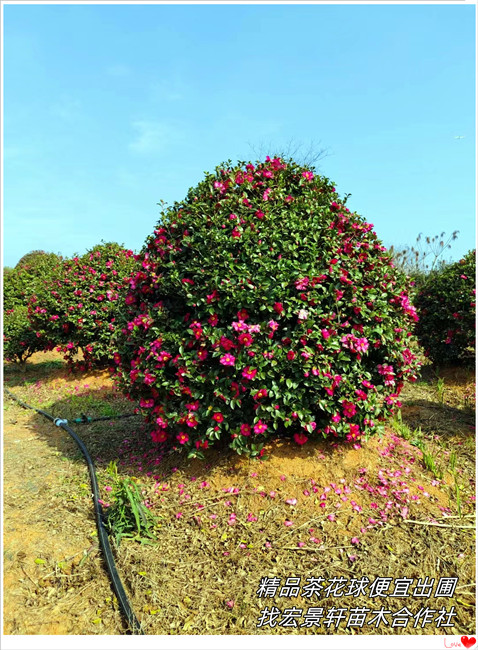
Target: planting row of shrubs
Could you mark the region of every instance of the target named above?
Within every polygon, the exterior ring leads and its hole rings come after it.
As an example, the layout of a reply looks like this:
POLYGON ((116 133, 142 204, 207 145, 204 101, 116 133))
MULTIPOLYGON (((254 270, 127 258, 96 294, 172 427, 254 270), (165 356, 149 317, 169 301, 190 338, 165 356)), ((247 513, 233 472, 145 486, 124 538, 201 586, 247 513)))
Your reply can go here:
POLYGON ((50 349, 56 345, 64 354, 66 359, 72 363, 80 349, 83 357, 82 366, 106 365, 111 358, 111 340, 115 325, 122 288, 133 270, 135 263, 133 252, 113 243, 109 243, 96 246, 81 257, 76 256, 69 260, 64 261, 57 267, 53 276, 37 286, 28 303, 28 313, 30 322, 38 338, 42 339, 45 349, 50 349))
POLYGON ((464 258, 453 264, 446 265, 437 272, 428 274, 419 284, 419 290, 415 302, 420 318, 416 328, 416 333, 425 352, 433 361, 440 363, 462 362, 473 363, 475 358, 476 314, 476 290, 475 285, 476 263, 476 251, 472 250, 464 258))
POLYGON ((4 358, 8 361, 14 361, 25 362, 34 352, 44 349, 43 342, 39 340, 28 319, 28 300, 42 283, 55 275, 55 269, 61 261, 61 257, 53 253, 46 253, 42 251, 33 251, 22 257, 15 268, 4 269, 3 282, 3 316, 4 358))
MULTIPOLYGON (((70 362, 81 349, 85 365, 115 362, 114 376, 123 390, 141 409, 156 442, 171 442, 197 455, 217 441, 225 441, 239 453, 261 455, 265 441, 272 435, 287 435, 301 445, 315 437, 334 437, 356 442, 370 434, 398 405, 403 382, 416 379, 418 369, 416 333, 431 359, 467 361, 474 355, 474 251, 461 261, 427 277, 416 298, 410 292, 410 278, 397 269, 369 223, 348 209, 329 180, 291 161, 268 157, 264 163, 225 164, 209 175, 179 203, 166 210, 138 256, 114 244, 104 244, 73 260, 59 260, 34 280, 9 316, 27 314, 30 325, 24 343, 31 349, 59 347, 70 362)), ((12 297, 22 272, 16 269, 5 277, 5 309, 12 309, 12 297)), ((25 359, 13 350, 14 318, 5 330, 7 358, 25 359)))
POLYGON ((110 344, 121 291, 135 265, 133 253, 114 243, 107 243, 96 246, 83 255, 65 261, 56 255, 39 252, 26 264, 20 263, 4 275, 4 355, 7 360, 24 361, 36 351, 56 348, 65 354, 66 361, 72 363, 80 350, 82 354, 81 368, 93 365, 104 365, 110 362, 111 356, 110 344))

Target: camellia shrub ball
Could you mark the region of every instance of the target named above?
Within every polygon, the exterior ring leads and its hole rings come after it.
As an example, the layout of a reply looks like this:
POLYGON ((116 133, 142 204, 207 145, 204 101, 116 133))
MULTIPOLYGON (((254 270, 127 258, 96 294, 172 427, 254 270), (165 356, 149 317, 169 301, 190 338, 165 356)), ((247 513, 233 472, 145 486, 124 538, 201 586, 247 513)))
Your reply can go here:
POLYGON ((412 351, 411 327, 418 316, 407 295, 404 276, 394 269, 392 260, 365 219, 347 209, 329 180, 291 161, 268 157, 264 163, 219 166, 180 202, 167 209, 137 258, 143 268, 131 277, 124 307, 119 311, 116 344, 119 383, 138 404, 152 428, 152 440, 182 445, 194 456, 216 440, 225 439, 238 453, 263 454, 263 443, 274 434, 289 435, 300 445, 315 437, 344 438, 353 442, 368 434, 394 409, 405 379, 416 380, 417 360, 412 351))
POLYGON ((35 352, 42 349, 42 343, 29 323, 27 303, 29 299, 46 278, 51 277, 53 267, 61 260, 56 254, 39 251, 33 251, 23 256, 14 269, 4 269, 3 294, 3 348, 5 361, 14 362, 24 362, 35 352))
POLYGON ((117 306, 120 294, 136 263, 132 252, 115 243, 105 243, 96 246, 80 257, 76 256, 57 265, 54 270, 53 277, 49 277, 37 288, 28 305, 30 323, 43 343, 43 349, 51 349, 56 345, 59 352, 64 352, 66 361, 73 363, 77 353, 81 350, 83 354, 82 367, 107 365, 112 363, 110 345, 115 326, 117 306))
POLYGON ((476 295, 475 284, 476 262, 476 251, 472 250, 464 258, 429 275, 423 283, 415 302, 420 318, 416 330, 419 340, 425 351, 425 355, 435 362, 448 363, 473 363, 475 356, 475 341, 476 295))

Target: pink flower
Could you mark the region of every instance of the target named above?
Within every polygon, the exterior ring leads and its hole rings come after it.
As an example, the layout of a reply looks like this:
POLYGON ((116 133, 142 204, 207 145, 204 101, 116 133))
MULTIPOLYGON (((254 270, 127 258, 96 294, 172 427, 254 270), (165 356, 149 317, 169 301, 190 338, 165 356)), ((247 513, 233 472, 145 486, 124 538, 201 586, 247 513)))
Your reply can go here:
POLYGON ((189 438, 188 434, 183 432, 180 432, 176 437, 180 444, 185 444, 187 441, 188 443, 189 438))
POLYGON ((144 408, 150 408, 154 407, 154 399, 147 399, 141 398, 140 401, 140 406, 144 408))
POLYGON ((265 432, 267 429, 268 428, 266 424, 261 421, 263 420, 259 420, 254 426, 254 431, 256 434, 260 434, 265 432))
POLYGON ((302 171, 302 176, 307 180, 311 181, 314 177, 314 174, 310 171, 304 171, 303 173, 302 171))
POLYGON ((235 362, 235 358, 234 356, 230 354, 225 354, 227 355, 223 355, 220 359, 220 363, 225 366, 234 366, 235 362))
POLYGON ((348 433, 346 437, 347 441, 354 441, 360 438, 360 429, 358 424, 349 424, 349 428, 350 432, 348 433))
POLYGON ((295 498, 290 498, 285 501, 285 503, 289 505, 294 506, 297 504, 297 499, 295 498))
POLYGON ((248 329, 248 325, 243 321, 245 320, 240 320, 232 323, 232 325, 233 329, 237 332, 247 331, 248 329))
POLYGON ((368 350, 369 344, 368 340, 365 338, 360 338, 355 341, 355 347, 356 351, 360 353, 364 353, 368 350))
POLYGON ((297 290, 302 290, 306 289, 309 283, 309 278, 307 277, 303 277, 305 278, 299 278, 299 279, 295 281, 295 286, 297 290))
POLYGON ((285 526, 288 527, 292 526, 293 524, 293 522, 288 520, 285 520, 284 523, 285 526))
POLYGON ((346 400, 342 400, 341 404, 343 408, 343 412, 346 417, 353 417, 356 413, 356 406, 352 403, 346 400))
POLYGON ((294 435, 294 439, 297 444, 301 445, 305 444, 308 440, 308 438, 305 434, 301 433, 295 433, 294 435))
POLYGON ((242 375, 244 378, 252 380, 256 376, 257 372, 257 369, 251 368, 249 367, 251 366, 248 366, 243 370, 242 375))
POLYGON ((360 540, 356 537, 354 537, 351 539, 351 543, 355 545, 356 545, 360 544, 360 540))

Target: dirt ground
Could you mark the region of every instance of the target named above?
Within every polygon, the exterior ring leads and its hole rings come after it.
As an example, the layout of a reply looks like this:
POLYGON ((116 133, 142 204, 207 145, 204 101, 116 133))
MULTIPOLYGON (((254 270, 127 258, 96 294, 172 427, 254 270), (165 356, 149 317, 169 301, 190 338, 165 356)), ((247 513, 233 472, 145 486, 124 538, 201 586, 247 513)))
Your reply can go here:
MULTIPOLYGON (((126 420, 75 429, 84 440, 96 464, 102 495, 109 479, 105 470, 109 461, 117 458, 123 475, 136 475, 160 522, 158 543, 150 547, 126 541, 115 552, 119 571, 135 611, 147 634, 351 634, 347 629, 256 628, 261 608, 316 604, 287 598, 259 599, 256 593, 261 576, 322 575, 323 581, 339 576, 407 576, 420 579, 426 576, 458 575, 460 579, 454 602, 432 599, 426 604, 435 607, 455 605, 458 614, 454 626, 446 631, 393 629, 361 631, 376 634, 474 634, 475 580, 474 517, 474 432, 470 413, 457 407, 470 392, 470 373, 445 375, 446 393, 441 406, 431 399, 429 386, 413 387, 405 395, 402 413, 409 440, 388 427, 383 437, 376 436, 359 448, 332 447, 324 442, 300 448, 284 439, 268 443, 268 458, 260 462, 211 449, 203 462, 175 456, 157 458, 157 449, 151 446, 138 423, 126 420), (375 501, 386 510, 394 471, 407 480, 406 514, 390 510, 383 522, 368 523, 377 512, 375 501), (443 474, 441 479, 423 466, 422 455, 412 438, 421 427, 427 435, 425 441, 443 474), (462 485, 460 514, 454 496, 456 476, 462 485), (319 507, 322 492, 332 486, 332 498, 319 507), (334 492, 342 487, 350 490, 342 505, 334 492), (455 479, 448 470, 454 453, 455 479), (237 515, 236 525, 231 525, 231 510, 237 515), (379 488, 386 494, 380 502, 379 488)), ((124 634, 126 630, 99 552, 86 464, 68 435, 44 418, 4 398, 4 635, 79 635, 124 634)), ((108 401, 112 383, 105 372, 69 376, 54 355, 34 358, 24 372, 16 369, 6 374, 6 385, 24 400, 57 416, 79 415, 81 405, 92 408, 108 401)), ((413 605, 395 598, 386 602, 390 609, 413 605)), ((379 604, 360 597, 352 605, 373 607, 379 604)), ((323 605, 337 605, 337 600, 327 599, 323 605)), ((121 404, 122 411, 131 410, 131 405, 121 404)))
MULTIPOLYGON (((98 550, 96 527, 90 494, 89 478, 85 463, 75 462, 72 457, 78 456, 76 448, 64 430, 56 427, 46 419, 9 401, 5 406, 3 425, 3 484, 4 506, 3 518, 4 598, 3 608, 4 634, 66 635, 73 634, 98 634, 98 624, 93 621, 104 617, 102 611, 106 605, 113 629, 122 630, 123 625, 120 614, 111 608, 112 593, 98 550), (72 498, 70 486, 79 481, 82 486, 82 498, 72 498), (92 619, 91 607, 84 604, 94 605, 99 614, 92 619)), ((75 378, 62 378, 63 384, 74 383, 75 378)))

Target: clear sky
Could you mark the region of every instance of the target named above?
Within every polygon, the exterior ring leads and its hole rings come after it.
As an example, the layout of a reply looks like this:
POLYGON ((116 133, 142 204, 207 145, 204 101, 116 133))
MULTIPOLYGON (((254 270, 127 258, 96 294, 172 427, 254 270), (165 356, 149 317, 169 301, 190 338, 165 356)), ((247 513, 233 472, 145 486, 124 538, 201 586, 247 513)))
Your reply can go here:
POLYGON ((328 151, 318 164, 318 171, 334 181, 339 194, 352 193, 347 205, 371 221, 385 246, 413 244, 419 232, 429 235, 461 231, 449 255, 455 260, 475 245, 475 6, 465 5, 374 5, 4 5, 4 266, 14 266, 22 255, 37 248, 70 256, 103 241, 116 241, 137 252, 158 221, 160 199, 172 204, 224 160, 256 160, 256 151, 273 154, 292 142, 328 151))

